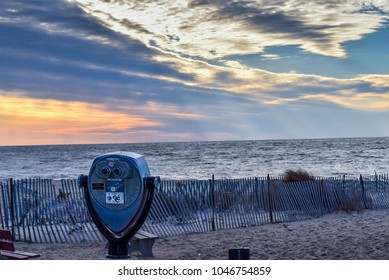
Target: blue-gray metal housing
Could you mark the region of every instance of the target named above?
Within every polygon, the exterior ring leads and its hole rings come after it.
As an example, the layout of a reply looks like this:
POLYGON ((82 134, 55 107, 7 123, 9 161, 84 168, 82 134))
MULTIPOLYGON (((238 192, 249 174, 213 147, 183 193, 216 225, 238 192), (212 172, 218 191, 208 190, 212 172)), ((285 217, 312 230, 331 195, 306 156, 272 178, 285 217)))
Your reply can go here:
POLYGON ((145 184, 145 178, 150 175, 148 166, 143 156, 135 153, 118 151, 120 152, 108 153, 95 158, 90 169, 88 180, 88 190, 92 206, 94 210, 106 227, 118 234, 122 232, 135 216, 141 205, 145 184))

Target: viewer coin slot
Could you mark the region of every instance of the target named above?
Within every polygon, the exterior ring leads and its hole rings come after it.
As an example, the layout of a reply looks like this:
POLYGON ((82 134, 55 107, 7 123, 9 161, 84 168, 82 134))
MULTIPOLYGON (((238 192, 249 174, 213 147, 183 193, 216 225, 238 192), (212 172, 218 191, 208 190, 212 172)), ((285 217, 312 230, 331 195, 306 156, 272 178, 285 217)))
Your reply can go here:
POLYGON ((93 183, 92 186, 92 190, 104 190, 105 188, 104 183, 93 183))

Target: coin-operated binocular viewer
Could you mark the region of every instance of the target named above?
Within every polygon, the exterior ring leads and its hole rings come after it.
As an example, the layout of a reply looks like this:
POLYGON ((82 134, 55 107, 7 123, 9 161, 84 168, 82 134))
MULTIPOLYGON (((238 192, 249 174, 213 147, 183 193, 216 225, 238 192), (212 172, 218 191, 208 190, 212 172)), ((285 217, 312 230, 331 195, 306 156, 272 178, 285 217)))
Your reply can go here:
POLYGON ((145 220, 150 209, 155 189, 160 189, 160 177, 151 177, 148 166, 143 156, 135 153, 125 152, 116 152, 102 155, 94 159, 88 176, 80 175, 78 179, 80 187, 84 187, 85 198, 89 212, 98 229, 108 241, 108 258, 128 258, 128 242, 136 233, 141 227, 145 220))

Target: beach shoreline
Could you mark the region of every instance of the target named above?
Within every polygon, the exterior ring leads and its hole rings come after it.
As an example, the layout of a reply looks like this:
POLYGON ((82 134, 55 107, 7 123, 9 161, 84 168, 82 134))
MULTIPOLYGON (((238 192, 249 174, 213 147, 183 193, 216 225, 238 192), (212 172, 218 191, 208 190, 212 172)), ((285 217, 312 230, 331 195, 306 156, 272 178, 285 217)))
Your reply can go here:
MULTIPOLYGON (((228 250, 234 248, 249 248, 251 260, 389 260, 389 209, 383 210, 367 210, 350 212, 338 211, 318 218, 307 220, 284 223, 269 224, 252 227, 241 228, 183 235, 156 239, 153 249, 154 258, 144 258, 137 251, 132 255, 132 259, 167 260, 228 260, 228 250)), ((15 249, 42 254, 40 260, 95 260, 106 256, 105 242, 93 243, 64 243, 60 244, 15 242, 15 249)))

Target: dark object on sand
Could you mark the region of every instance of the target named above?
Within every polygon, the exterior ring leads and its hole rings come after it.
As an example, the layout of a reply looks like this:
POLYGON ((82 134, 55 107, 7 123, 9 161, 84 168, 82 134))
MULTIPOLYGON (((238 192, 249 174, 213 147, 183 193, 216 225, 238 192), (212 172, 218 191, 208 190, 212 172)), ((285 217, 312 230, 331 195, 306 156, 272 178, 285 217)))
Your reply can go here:
POLYGON ((229 249, 229 260, 250 260, 250 249, 246 248, 242 248, 244 249, 229 249))
POLYGON ((306 171, 301 169, 295 170, 293 170, 289 169, 288 171, 287 169, 283 175, 283 177, 282 181, 285 182, 296 182, 311 181, 315 180, 313 176, 306 171))

